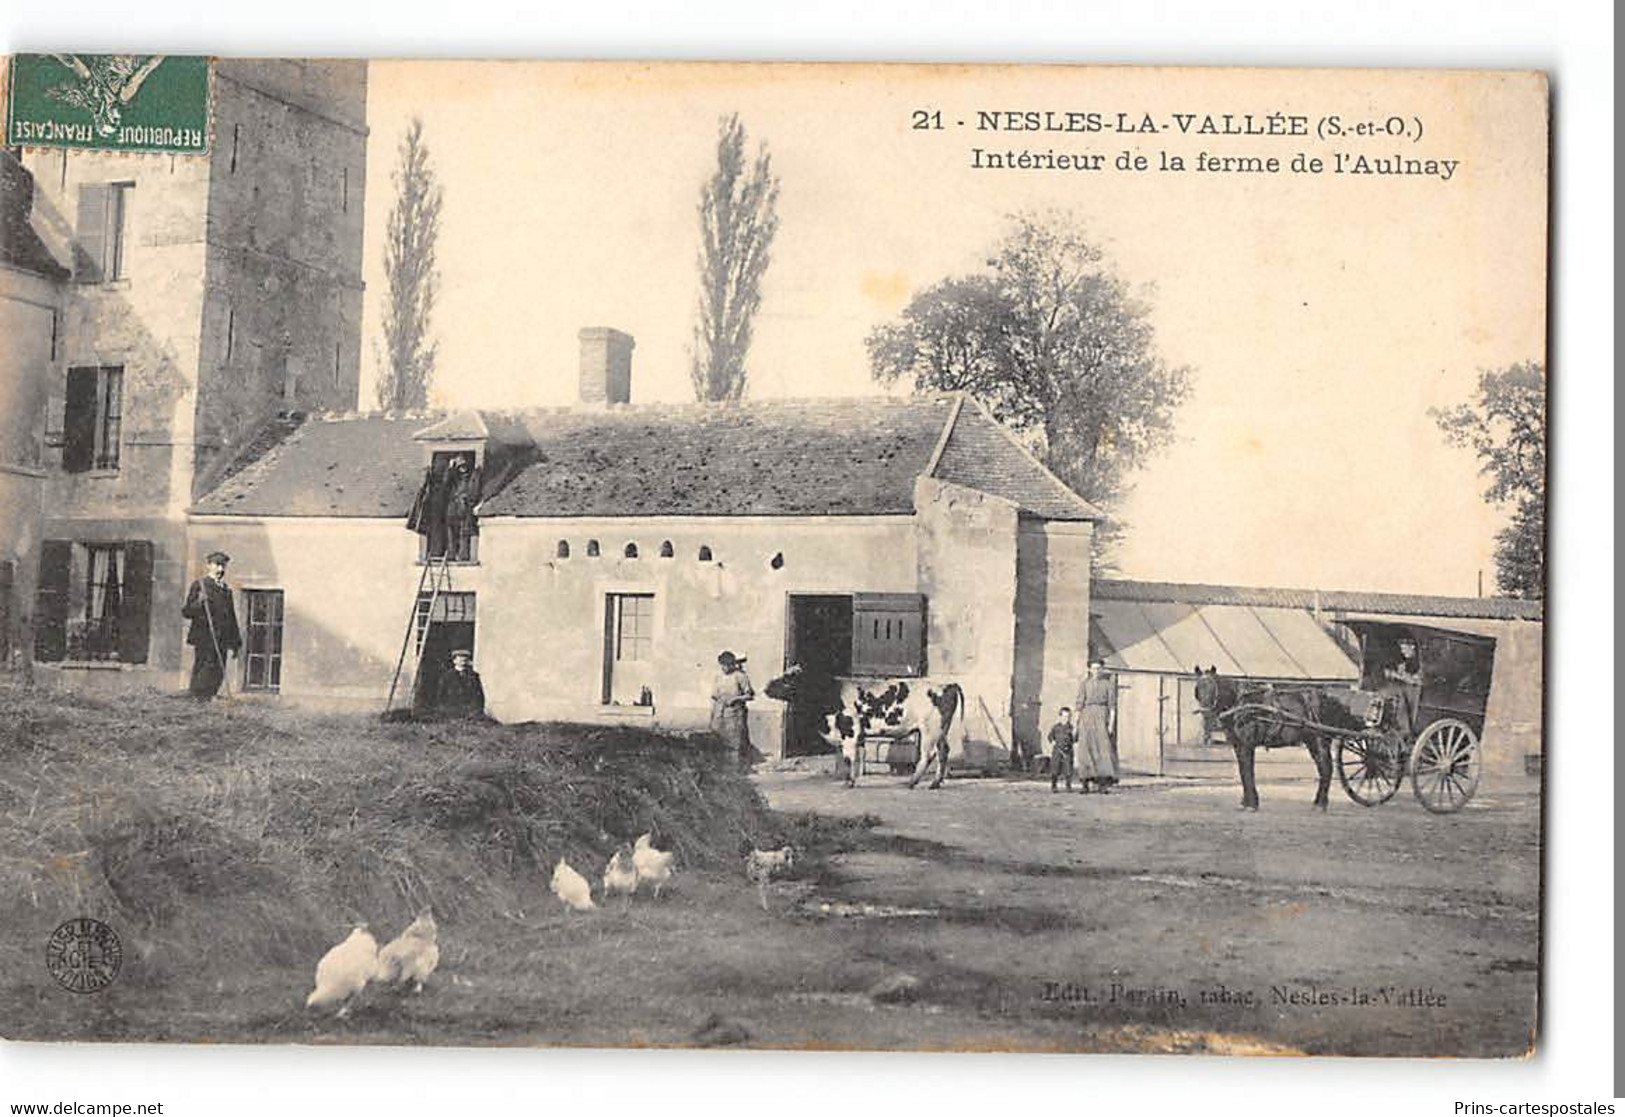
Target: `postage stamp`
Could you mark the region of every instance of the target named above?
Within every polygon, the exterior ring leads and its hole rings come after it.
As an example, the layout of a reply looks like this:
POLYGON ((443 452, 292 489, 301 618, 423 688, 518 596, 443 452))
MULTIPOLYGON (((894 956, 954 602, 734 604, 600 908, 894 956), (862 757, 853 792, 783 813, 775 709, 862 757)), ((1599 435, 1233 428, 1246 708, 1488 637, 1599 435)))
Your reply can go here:
POLYGON ((208 150, 209 139, 210 60, 203 56, 95 54, 21 54, 11 57, 5 121, 8 145, 200 155, 208 150))

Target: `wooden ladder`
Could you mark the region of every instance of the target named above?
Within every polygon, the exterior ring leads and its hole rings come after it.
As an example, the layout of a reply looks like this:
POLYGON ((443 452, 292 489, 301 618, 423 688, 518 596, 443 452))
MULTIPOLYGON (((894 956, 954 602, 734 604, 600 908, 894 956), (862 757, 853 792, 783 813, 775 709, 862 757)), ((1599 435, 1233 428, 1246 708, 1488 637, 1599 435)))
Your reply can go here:
POLYGON ((426 561, 420 576, 419 584, 410 604, 404 636, 395 667, 384 711, 385 715, 391 711, 409 650, 414 648, 414 636, 417 630, 418 608, 427 584, 429 595, 428 611, 424 619, 423 638, 416 641, 413 657, 413 674, 415 680, 420 672, 423 651, 427 641, 428 628, 433 622, 438 599, 442 592, 449 592, 451 581, 448 553, 426 561))

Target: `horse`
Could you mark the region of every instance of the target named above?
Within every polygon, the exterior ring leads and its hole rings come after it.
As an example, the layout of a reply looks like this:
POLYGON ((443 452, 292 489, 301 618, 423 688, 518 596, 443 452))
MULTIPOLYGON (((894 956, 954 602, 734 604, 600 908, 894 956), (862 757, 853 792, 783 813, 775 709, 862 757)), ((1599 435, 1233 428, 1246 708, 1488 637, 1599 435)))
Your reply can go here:
POLYGON ((1223 725, 1236 756, 1243 792, 1240 809, 1258 811, 1259 800, 1255 776, 1255 750, 1302 745, 1308 749, 1317 769, 1318 783, 1313 805, 1324 812, 1329 806, 1329 788, 1333 770, 1332 735, 1305 722, 1322 724, 1333 711, 1327 710, 1320 691, 1314 687, 1279 688, 1264 684, 1249 684, 1233 678, 1219 676, 1215 666, 1203 671, 1200 666, 1195 669, 1197 702, 1203 716, 1205 732, 1209 738, 1223 725), (1272 709, 1285 717, 1272 716, 1272 709))

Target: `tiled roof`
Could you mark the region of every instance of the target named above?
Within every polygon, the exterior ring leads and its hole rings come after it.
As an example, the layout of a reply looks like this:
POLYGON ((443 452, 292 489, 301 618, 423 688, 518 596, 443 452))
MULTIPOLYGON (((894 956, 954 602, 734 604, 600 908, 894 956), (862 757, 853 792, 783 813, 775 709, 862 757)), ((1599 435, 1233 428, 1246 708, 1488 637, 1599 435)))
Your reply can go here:
POLYGON ((262 457, 239 469, 194 504, 194 513, 284 516, 406 517, 421 482, 425 465, 423 445, 413 440, 413 434, 427 425, 424 416, 367 416, 330 419, 318 417, 309 419, 281 441, 272 443, 262 457))
POLYGON ((1444 618, 1541 621, 1543 617, 1543 602, 1508 598, 1470 598, 1426 595, 1174 583, 1113 579, 1095 579, 1090 590, 1096 599, 1147 602, 1169 602, 1190 605, 1231 605, 1268 606, 1323 610, 1353 614, 1381 614, 1444 618))
POLYGON ((952 409, 953 400, 880 398, 554 412, 539 414, 527 423, 536 445, 535 459, 499 493, 483 502, 483 516, 803 515, 911 514, 914 480, 924 470, 952 409))
MULTIPOLYGON (((483 516, 562 517, 912 514, 915 479, 926 472, 956 410, 960 413, 932 475, 1010 499, 1028 512, 1049 518, 1092 519, 1097 513, 1030 458, 983 412, 952 397, 876 398, 763 402, 740 404, 535 410, 479 417, 509 445, 523 443, 515 469, 501 471, 509 480, 481 503, 483 516)), ((425 433, 465 427, 466 417, 374 416, 314 419, 195 503, 199 514, 363 516, 405 517, 422 477, 425 433)))
POLYGON ((1008 499, 1026 511, 1047 519, 1068 520, 1097 520, 1102 514, 1023 450, 1010 434, 968 396, 931 476, 1008 499))

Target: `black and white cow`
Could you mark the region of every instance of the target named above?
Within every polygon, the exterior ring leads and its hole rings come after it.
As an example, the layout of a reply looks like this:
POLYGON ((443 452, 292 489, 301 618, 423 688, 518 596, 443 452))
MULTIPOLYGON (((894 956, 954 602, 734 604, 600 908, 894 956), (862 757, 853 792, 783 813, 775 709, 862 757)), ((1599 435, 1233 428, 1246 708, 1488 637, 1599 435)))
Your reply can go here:
MULTIPOLYGON (((908 787, 914 787, 934 764, 936 771, 928 789, 939 789, 947 775, 951 751, 963 754, 965 738, 964 698, 961 686, 952 682, 934 686, 921 679, 849 680, 840 681, 838 696, 823 713, 819 733, 846 758, 846 786, 853 787, 864 772, 867 737, 876 736, 900 738, 917 731, 920 740, 919 757, 908 787)), ((769 697, 794 704, 803 689, 802 669, 797 665, 766 685, 763 692, 769 697)))

